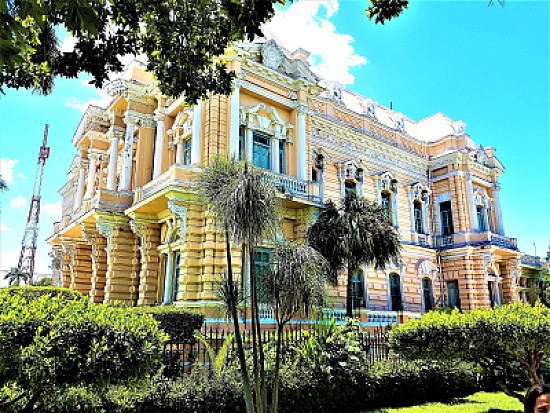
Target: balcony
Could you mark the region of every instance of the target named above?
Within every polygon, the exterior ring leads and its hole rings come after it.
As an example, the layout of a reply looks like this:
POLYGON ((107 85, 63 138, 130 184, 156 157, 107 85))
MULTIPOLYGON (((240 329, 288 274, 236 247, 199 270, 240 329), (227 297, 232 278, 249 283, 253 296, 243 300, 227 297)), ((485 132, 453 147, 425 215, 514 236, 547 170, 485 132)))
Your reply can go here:
POLYGON ((404 244, 408 244, 420 246, 425 247, 430 247, 432 242, 431 236, 427 234, 423 234, 412 232, 410 233, 404 232, 401 239, 404 244))
POLYGON ((474 233, 464 233, 440 236, 436 237, 436 246, 441 247, 449 247, 454 246, 454 247, 466 245, 478 246, 483 245, 490 245, 513 250, 517 250, 517 239, 504 236, 490 232, 478 232, 474 233))
POLYGON ((134 203, 137 203, 156 194, 157 193, 171 186, 186 187, 191 187, 194 175, 201 170, 191 166, 177 164, 173 164, 163 173, 155 179, 149 182, 142 187, 135 189, 134 203))
POLYGON ((544 266, 543 262, 539 256, 535 256, 524 254, 521 258, 521 264, 533 267, 542 269, 544 266))
POLYGON ((84 200, 81 208, 83 213, 89 212, 91 210, 98 210, 96 209, 118 212, 122 212, 130 206, 134 195, 131 193, 105 189, 97 189, 94 195, 91 199, 84 200))
POLYGON ((264 171, 265 177, 267 181, 272 183, 275 188, 283 195, 290 198, 295 197, 309 200, 320 204, 322 201, 320 184, 316 182, 302 180, 287 175, 275 173, 270 171, 264 171))

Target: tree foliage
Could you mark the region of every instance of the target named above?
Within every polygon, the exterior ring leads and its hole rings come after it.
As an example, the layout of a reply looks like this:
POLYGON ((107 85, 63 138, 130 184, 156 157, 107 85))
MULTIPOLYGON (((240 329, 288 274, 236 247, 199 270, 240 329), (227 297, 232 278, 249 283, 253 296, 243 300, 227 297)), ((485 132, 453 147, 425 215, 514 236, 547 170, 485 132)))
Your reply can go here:
POLYGON ((461 313, 456 310, 449 314, 434 312, 427 313, 419 320, 414 320, 392 329, 390 336, 390 346, 400 356, 411 359, 454 360, 458 359, 479 363, 485 373, 494 379, 507 394, 522 398, 522 394, 515 394, 514 384, 509 380, 513 375, 519 375, 523 378, 525 387, 543 382, 544 378, 541 369, 541 364, 550 352, 550 309, 539 303, 532 307, 525 303, 514 303, 495 309, 477 309, 467 313, 461 313))
POLYGON ((351 194, 345 198, 341 207, 337 208, 335 204, 329 200, 319 215, 317 220, 308 230, 308 243, 325 257, 332 267, 332 273, 331 280, 333 284, 337 281, 337 273, 344 268, 347 268, 347 279, 346 312, 348 317, 352 317, 352 281, 353 273, 362 265, 374 265, 376 269, 383 268, 391 262, 396 263, 400 255, 400 244, 399 237, 380 206, 354 194, 351 194))
POLYGON ((4 277, 4 279, 8 281, 9 286, 19 285, 23 284, 23 285, 27 284, 31 282, 33 277, 32 274, 27 273, 16 267, 12 267, 4 277))
POLYGON ((84 297, 67 298, 62 294, 51 294, 33 295, 29 298, 24 289, 3 289, 0 293, 0 410, 7 412, 26 412, 39 411, 45 403, 55 406, 55 401, 70 386, 85 385, 100 393, 108 384, 147 378, 160 367, 160 354, 163 338, 151 316, 133 316, 124 309, 90 304, 84 297))
MULTIPOLYGON (((275 5, 285 4, 284 0, 130 0, 7 0, 0 3, 0 63, 2 70, 0 77, 0 92, 7 88, 27 88, 46 94, 51 93, 56 76, 74 78, 82 71, 91 74, 93 84, 100 88, 108 78, 109 72, 122 70, 120 57, 126 55, 145 55, 148 69, 156 74, 161 91, 166 95, 178 96, 184 93, 187 101, 192 104, 209 93, 229 94, 234 73, 227 71, 226 63, 222 57, 227 47, 235 42, 261 35, 261 25, 273 16, 275 5), (69 32, 74 42, 74 50, 69 51, 62 48, 57 35, 64 30, 69 32)), ((382 23, 400 14, 406 6, 406 0, 373 0, 367 11, 369 18, 382 23)))

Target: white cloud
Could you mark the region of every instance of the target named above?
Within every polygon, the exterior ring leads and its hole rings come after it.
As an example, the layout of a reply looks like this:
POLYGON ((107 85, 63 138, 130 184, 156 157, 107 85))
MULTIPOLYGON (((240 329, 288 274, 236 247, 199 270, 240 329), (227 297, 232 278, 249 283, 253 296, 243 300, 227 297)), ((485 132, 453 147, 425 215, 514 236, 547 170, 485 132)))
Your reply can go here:
POLYGON ((25 180, 27 179, 25 175, 24 175, 20 172, 19 171, 16 175, 16 177, 21 178, 19 179, 25 180))
POLYGON ((81 84, 85 87, 92 88, 97 92, 98 98, 88 100, 83 102, 79 99, 75 97, 71 97, 68 101, 65 102, 65 106, 76 109, 83 113, 85 112, 89 105, 98 106, 104 108, 108 106, 112 98, 102 89, 98 89, 93 85, 89 84, 90 79, 81 80, 81 84))
POLYGON ((366 58, 356 53, 353 46, 354 38, 348 34, 338 33, 335 26, 329 19, 338 11, 339 3, 335 0, 324 0, 322 1, 300 1, 292 3, 288 8, 282 11, 278 10, 273 18, 264 27, 267 35, 273 34, 276 40, 291 52, 301 47, 311 53, 312 69, 320 76, 332 81, 337 81, 343 84, 353 84, 355 78, 350 72, 350 68, 367 64, 366 58))
POLYGON ((6 183, 10 184, 15 185, 15 182, 13 176, 13 172, 14 168, 18 161, 19 160, 13 160, 5 158, 0 158, 0 174, 5 181, 6 183))
POLYGON ((50 216, 50 218, 60 218, 62 213, 62 203, 59 201, 53 203, 41 205, 41 212, 43 212, 50 216))
POLYGON ((21 196, 14 198, 10 201, 10 206, 14 208, 23 209, 28 205, 27 200, 21 196))
POLYGON ((69 53, 73 51, 76 43, 76 38, 72 36, 68 35, 69 36, 65 37, 59 46, 60 51, 69 53))
POLYGON ((4 222, 0 222, 0 232, 9 232, 10 230, 10 229, 4 222))
MULTIPOLYGON (((0 278, 0 287, 4 281, 3 278, 3 273, 9 271, 9 269, 13 267, 17 267, 20 252, 18 248, 15 250, 10 251, 0 250, 0 272, 2 275, 0 278)), ((2 238, 2 243, 6 242, 2 238)))

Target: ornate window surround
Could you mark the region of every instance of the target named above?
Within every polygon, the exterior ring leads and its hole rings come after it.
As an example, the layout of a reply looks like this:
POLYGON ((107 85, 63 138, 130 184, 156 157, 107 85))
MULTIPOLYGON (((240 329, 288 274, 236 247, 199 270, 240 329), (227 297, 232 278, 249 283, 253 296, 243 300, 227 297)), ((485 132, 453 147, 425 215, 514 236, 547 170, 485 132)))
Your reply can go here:
POLYGON ((428 214, 429 206, 429 202, 431 191, 428 187, 419 183, 415 183, 410 186, 408 191, 409 197, 410 214, 411 222, 411 232, 416 233, 414 211, 414 203, 416 202, 420 203, 422 212, 422 234, 430 235, 428 214))
POLYGON ((374 180, 377 197, 378 204, 382 206, 382 192, 389 194, 391 207, 391 214, 392 224, 395 228, 399 228, 398 211, 397 203, 398 185, 398 181, 396 177, 390 172, 384 172, 384 173, 377 175, 374 180))

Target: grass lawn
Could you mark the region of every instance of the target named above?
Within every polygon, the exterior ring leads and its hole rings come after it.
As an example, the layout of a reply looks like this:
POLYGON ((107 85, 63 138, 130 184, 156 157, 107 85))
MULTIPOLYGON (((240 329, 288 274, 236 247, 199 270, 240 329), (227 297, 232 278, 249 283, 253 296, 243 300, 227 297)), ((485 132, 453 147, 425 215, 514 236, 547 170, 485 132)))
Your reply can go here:
POLYGON ((480 392, 465 398, 455 400, 447 404, 441 403, 429 403, 424 405, 402 408, 393 408, 381 409, 374 411, 365 413, 523 413, 523 404, 516 399, 508 396, 503 393, 490 393, 480 392))

